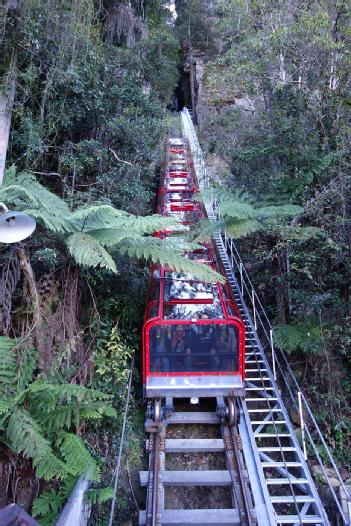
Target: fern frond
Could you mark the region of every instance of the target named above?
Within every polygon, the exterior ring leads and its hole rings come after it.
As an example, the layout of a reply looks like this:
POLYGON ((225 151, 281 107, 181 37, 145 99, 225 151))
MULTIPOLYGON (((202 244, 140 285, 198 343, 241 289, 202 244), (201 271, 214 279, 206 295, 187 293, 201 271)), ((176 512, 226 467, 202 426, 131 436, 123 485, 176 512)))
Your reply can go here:
POLYGON ((114 489, 111 487, 106 487, 104 488, 92 489, 87 492, 86 491, 85 497, 86 501, 91 505, 100 504, 104 503, 112 499, 114 494, 114 489))
POLYGON ((180 227, 181 229, 180 223, 173 218, 166 217, 156 214, 149 216, 135 216, 131 215, 127 218, 122 218, 121 223, 124 223, 127 232, 130 232, 131 235, 135 234, 138 235, 153 234, 154 232, 173 228, 175 230, 180 227))
POLYGON ((44 427, 55 431, 59 431, 65 429, 69 430, 73 426, 77 427, 84 418, 88 419, 90 411, 91 418, 100 418, 105 415, 115 417, 116 413, 105 400, 109 400, 110 396, 100 391, 73 384, 55 384, 41 380, 36 380, 25 390, 25 395, 29 403, 30 408, 37 421, 44 427))
POLYGON ((234 221, 233 219, 229 219, 224 223, 228 236, 236 239, 244 237, 254 233, 258 231, 265 226, 257 220, 253 219, 249 219, 238 221, 234 221))
POLYGON ((271 206, 260 207, 255 210, 257 219, 275 218, 282 217, 292 217, 296 215, 301 211, 301 207, 296 205, 286 204, 287 205, 271 206))
POLYGON ((105 403, 97 402, 89 402, 85 408, 84 407, 80 408, 79 415, 80 413, 80 419, 84 421, 87 420, 91 420, 100 419, 104 416, 113 418, 117 418, 118 415, 116 411, 112 406, 105 403))
POLYGON ((41 524, 44 526, 51 526, 56 521, 63 506, 69 497, 77 481, 77 477, 69 476, 60 485, 59 490, 52 489, 45 491, 33 501, 32 510, 32 516, 39 519, 41 524))
POLYGON ((116 218, 126 217, 130 216, 127 212, 113 208, 113 206, 105 204, 97 205, 88 206, 75 210, 71 215, 70 219, 75 228, 75 229, 87 231, 95 229, 107 228, 116 218))
POLYGON ((256 212, 254 208, 251 204, 239 201, 232 199, 234 200, 224 202, 220 202, 219 208, 222 215, 231 218, 238 220, 249 219, 255 219, 257 216, 256 212))
POLYGON ((46 480, 57 479, 61 480, 65 480, 67 476, 75 475, 75 473, 71 466, 63 462, 58 458, 55 455, 52 451, 48 451, 38 462, 33 459, 33 463, 36 468, 36 473, 38 478, 43 478, 46 480))
POLYGON ((54 454, 51 448, 49 441, 45 438, 39 425, 25 409, 16 408, 9 417, 6 429, 6 435, 13 450, 17 453, 21 453, 27 458, 31 459, 36 469, 38 476, 48 480, 52 478, 64 478, 67 474, 67 468, 64 463, 59 460, 54 454))
POLYGON ((86 266, 95 267, 99 266, 108 269, 117 274, 117 269, 114 261, 111 256, 97 240, 89 234, 84 232, 77 232, 68 237, 66 241, 68 249, 73 257, 79 265, 86 266))
MULTIPOLYGON (((318 320, 312 316, 303 321, 287 325, 280 325, 275 328, 275 340, 278 347, 288 353, 289 353, 299 350, 305 353, 318 353, 322 347, 323 341, 320 326, 318 320)), ((326 341, 328 332, 327 327, 324 327, 324 339, 326 341)))
POLYGON ((66 463, 71 469, 72 474, 80 475, 84 475, 88 480, 92 480, 98 482, 100 479, 100 469, 81 439, 76 435, 71 433, 63 432, 59 436, 56 444, 66 463))
POLYGON ((187 259, 174 249, 174 241, 168 246, 167 241, 163 241, 157 238, 148 237, 136 239, 128 238, 121 242, 117 247, 121 254, 126 254, 131 257, 148 260, 170 268, 178 272, 190 273, 199 280, 211 282, 224 282, 225 278, 220 274, 211 269, 209 266, 197 263, 187 259))
POLYGON ((260 230, 265 226, 265 221, 275 219, 292 217, 301 211, 301 207, 294 205, 288 204, 277 206, 261 206, 257 203, 254 204, 252 200, 246 193, 236 192, 229 192, 225 189, 215 189, 209 192, 213 196, 219 201, 219 210, 224 219, 224 224, 230 237, 241 238, 260 230))
POLYGON ((70 215, 70 211, 66 202, 38 182, 36 178, 32 175, 24 172, 16 174, 14 169, 7 171, 4 185, 0 192, 0 198, 4 198, 8 204, 15 204, 16 208, 31 215, 55 232, 64 232, 70 229, 68 219, 70 215))
POLYGON ((14 340, 4 336, 0 336, 0 383, 3 387, 4 384, 8 385, 12 385, 15 381, 17 372, 17 368, 14 355, 12 350, 16 343, 14 340))
POLYGON ((52 525, 52 520, 57 518, 60 511, 64 503, 63 497, 60 496, 55 490, 51 489, 43 493, 33 501, 32 510, 32 516, 35 518, 40 518, 42 524, 46 523, 47 518, 50 518, 52 525))
POLYGON ((29 384, 32 381, 34 372, 37 366, 37 353, 35 347, 26 347, 22 352, 19 363, 16 381, 17 381, 17 392, 23 391, 29 384))
POLYGON ((85 387, 80 385, 67 383, 57 384, 52 383, 39 379, 30 384, 26 392, 31 398, 37 402, 41 399, 47 399, 43 402, 44 406, 51 400, 51 407, 57 406, 55 404, 70 403, 76 403, 80 400, 86 400, 90 401, 99 400, 107 400, 111 398, 111 396, 101 391, 85 387), (35 395, 39 395, 37 401, 35 395))
MULTIPOLYGON (((0 417, 6 415, 11 408, 11 407, 13 403, 13 398, 11 397, 3 397, 1 398, 0 399, 0 417)), ((1 417, 0 419, 1 422, 1 417)))

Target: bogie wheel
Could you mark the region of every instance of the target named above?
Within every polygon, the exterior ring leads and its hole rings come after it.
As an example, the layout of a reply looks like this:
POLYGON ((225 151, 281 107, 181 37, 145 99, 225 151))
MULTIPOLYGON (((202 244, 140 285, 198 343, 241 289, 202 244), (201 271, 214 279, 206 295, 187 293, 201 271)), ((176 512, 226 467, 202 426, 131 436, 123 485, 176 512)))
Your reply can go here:
POLYGON ((154 402, 154 421, 156 422, 160 422, 161 420, 161 401, 160 399, 156 399, 154 402))
POLYGON ((227 413, 228 425, 231 426, 236 425, 238 421, 238 416, 237 407, 234 401, 234 399, 228 397, 227 402, 228 406, 227 407, 227 413))

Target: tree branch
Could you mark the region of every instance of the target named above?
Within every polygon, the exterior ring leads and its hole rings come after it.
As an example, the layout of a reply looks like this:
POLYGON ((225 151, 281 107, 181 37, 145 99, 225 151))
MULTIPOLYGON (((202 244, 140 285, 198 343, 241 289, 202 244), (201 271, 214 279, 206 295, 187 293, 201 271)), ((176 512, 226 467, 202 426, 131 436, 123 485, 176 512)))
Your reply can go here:
POLYGON ((109 148, 111 152, 112 152, 114 156, 117 161, 131 166, 135 171, 136 169, 135 167, 131 162, 127 161, 126 161, 120 158, 119 157, 115 151, 111 148, 109 148))

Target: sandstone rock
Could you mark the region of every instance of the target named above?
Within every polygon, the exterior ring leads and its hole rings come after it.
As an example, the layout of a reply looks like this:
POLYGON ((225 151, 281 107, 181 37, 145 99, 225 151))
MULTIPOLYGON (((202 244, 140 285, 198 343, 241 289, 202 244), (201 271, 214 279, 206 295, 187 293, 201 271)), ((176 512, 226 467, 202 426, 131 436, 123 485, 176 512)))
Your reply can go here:
MULTIPOLYGON (((341 485, 339 480, 334 469, 326 467, 325 470, 327 474, 330 483, 333 488, 334 489, 338 489, 341 485)), ((322 468, 318 465, 313 465, 312 467, 312 471, 314 475, 318 478, 325 484, 327 484, 327 481, 324 475, 322 468)), ((343 475, 345 475, 346 470, 342 469, 344 473, 341 473, 341 469, 339 472, 342 479, 343 479, 343 475)))

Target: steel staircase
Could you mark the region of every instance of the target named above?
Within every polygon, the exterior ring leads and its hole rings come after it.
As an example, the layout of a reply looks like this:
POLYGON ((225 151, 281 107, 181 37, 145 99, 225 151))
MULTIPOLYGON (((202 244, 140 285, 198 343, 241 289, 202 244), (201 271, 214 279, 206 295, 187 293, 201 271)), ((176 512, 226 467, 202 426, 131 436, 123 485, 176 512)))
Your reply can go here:
MULTIPOLYGON (((232 240, 228 238, 225 232, 216 231, 214 237, 226 274, 246 327, 246 397, 241 403, 241 415, 240 432, 243 437, 243 450, 247 463, 251 463, 249 470, 254 500, 259 509, 263 501, 266 509, 261 513, 256 507, 260 525, 303 525, 326 526, 330 523, 310 471, 306 458, 305 431, 311 443, 312 449, 316 450, 311 434, 304 423, 301 410, 301 430, 303 450, 300 445, 276 380, 277 370, 283 376, 282 367, 276 360, 273 344, 273 331, 261 304, 262 311, 258 312, 254 303, 259 301, 249 279, 245 281, 242 262, 238 260, 237 250, 232 240), (269 362, 261 338, 266 341, 271 360, 272 368, 269 362), (251 298, 250 310, 243 296, 251 298)), ((195 169, 202 190, 206 189, 208 185, 206 170, 202 154, 190 116, 183 109, 182 116, 182 126, 183 134, 189 141, 193 156, 195 169)), ((217 205, 205 191, 203 197, 209 220, 218 220, 217 205)), ((335 492, 329 483, 336 507, 341 519, 337 524, 350 525, 350 511, 345 513, 335 492)), ((349 508, 351 500, 344 485, 349 508)), ((297 407, 298 402, 293 399, 293 406, 297 407)), ((330 463, 337 469, 332 458, 330 463)), ((322 439, 329 455, 329 450, 322 439)))

